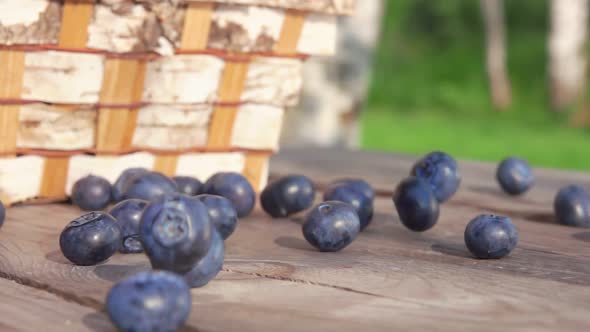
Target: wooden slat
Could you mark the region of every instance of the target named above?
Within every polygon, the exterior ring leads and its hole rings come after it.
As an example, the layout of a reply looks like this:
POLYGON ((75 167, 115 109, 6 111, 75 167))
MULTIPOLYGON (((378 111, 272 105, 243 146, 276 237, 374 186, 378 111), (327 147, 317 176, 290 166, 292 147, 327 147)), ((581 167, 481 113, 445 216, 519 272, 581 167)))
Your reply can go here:
POLYGON ((69 167, 69 157, 46 157, 44 166, 41 185, 40 194, 42 197, 61 198, 66 198, 66 191, 65 189, 69 167))
MULTIPOLYGON (((207 286, 193 291, 193 311, 189 318, 189 329, 208 331, 339 331, 391 331, 392 327, 412 331, 455 331, 459 330, 510 331, 524 328, 533 331, 587 331, 590 326, 586 310, 590 288, 590 256, 582 248, 590 236, 579 229, 516 219, 522 235, 519 247, 507 259, 483 261, 470 258, 461 242, 466 219, 479 211, 469 207, 444 209, 438 225, 428 233, 418 234, 407 231, 392 214, 390 199, 376 200, 376 216, 373 224, 342 252, 331 254, 316 252, 302 239, 299 215, 293 220, 271 220, 259 210, 242 222, 236 231, 226 242, 226 259, 223 272, 207 286), (547 302, 547 293, 558 294, 547 302), (223 314, 231 309, 232 315, 223 314)), ((92 308, 102 308, 107 292, 114 282, 134 273, 150 269, 145 255, 116 255, 107 262, 93 267, 72 267, 61 255, 56 239, 65 224, 80 214, 78 208, 62 205, 13 207, 0 234, 0 274, 48 289, 81 302, 92 308)))
MULTIPOLYGON (((18 99, 21 97, 22 81, 24 71, 25 53, 21 51, 0 50, 0 99, 18 99)), ((19 124, 19 112, 20 106, 16 105, 0 105, 0 131, 1 135, 0 144, 0 152, 11 152, 16 150, 17 136, 19 124)))
POLYGON ((294 10, 287 10, 285 14, 285 20, 284 20, 280 36, 274 48, 275 53, 279 54, 290 55, 297 53, 297 47, 307 15, 307 12, 305 12, 294 10))
POLYGON ((207 49, 212 15, 214 7, 214 3, 189 3, 186 12, 181 42, 181 48, 184 50, 203 50, 207 49))
POLYGON ((179 156, 177 155, 158 155, 155 159, 154 166, 154 170, 158 172, 162 173, 168 176, 173 176, 176 174, 176 170, 179 156))
MULTIPOLYGON (((105 74, 102 87, 100 99, 102 103, 111 103, 118 104, 131 103, 139 101, 141 96, 145 75, 145 62, 139 60, 123 59, 108 59, 105 66, 105 74)), ((130 148, 136 124, 137 116, 137 109, 119 108, 103 108, 99 110, 97 132, 96 145, 97 151, 115 151, 130 148)))
MULTIPOLYGON (((214 110, 209 126, 207 146, 213 148, 228 148, 230 145, 233 126, 237 111, 237 106, 217 106, 214 110)), ((238 102, 244 87, 244 83, 248 72, 248 62, 228 62, 225 66, 219 89, 219 98, 221 102, 238 102)))
POLYGON ((65 0, 62 13, 62 20, 59 38, 59 45, 63 47, 80 48, 85 48, 88 40, 88 27, 92 19, 94 6, 94 1, 90 0, 65 0))
POLYGON ((10 280, 0 279, 0 298, 4 299, 0 303, 0 331, 15 331, 32 332, 52 330, 61 331, 115 331, 106 314, 96 310, 76 303, 45 291, 33 287, 22 285, 10 280))
POLYGON ((268 175, 268 162, 270 158, 270 154, 266 153, 254 152, 250 152, 246 154, 246 158, 244 171, 244 175, 249 181, 257 192, 263 191, 265 185, 266 179, 268 175))

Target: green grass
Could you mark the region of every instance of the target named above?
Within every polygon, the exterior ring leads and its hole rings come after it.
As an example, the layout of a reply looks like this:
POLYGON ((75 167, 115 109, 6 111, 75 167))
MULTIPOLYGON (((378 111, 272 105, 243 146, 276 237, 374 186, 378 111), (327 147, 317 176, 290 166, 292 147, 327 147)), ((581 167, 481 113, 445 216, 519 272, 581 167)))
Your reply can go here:
POLYGON ((445 150, 460 158, 495 161, 511 154, 528 159, 533 165, 571 169, 590 170, 590 131, 568 127, 568 114, 555 114, 548 106, 546 63, 546 1, 524 0, 517 2, 506 2, 508 9, 509 54, 508 63, 512 83, 513 105, 507 112, 496 112, 490 103, 484 64, 484 37, 479 16, 478 2, 469 0, 450 0, 436 4, 445 8, 430 8, 430 0, 397 0, 389 3, 382 39, 378 50, 367 112, 363 116, 362 146, 367 149, 395 151, 419 154, 435 149, 445 150))

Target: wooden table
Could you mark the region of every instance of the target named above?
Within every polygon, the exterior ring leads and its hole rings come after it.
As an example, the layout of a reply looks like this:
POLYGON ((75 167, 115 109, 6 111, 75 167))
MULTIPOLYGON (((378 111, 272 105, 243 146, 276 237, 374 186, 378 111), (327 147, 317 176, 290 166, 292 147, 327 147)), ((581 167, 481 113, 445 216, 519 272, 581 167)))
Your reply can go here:
MULTIPOLYGON (((497 331, 590 331, 590 231, 556 225, 550 212, 553 195, 562 184, 579 183, 590 186, 590 174, 537 169, 538 185, 522 199, 502 195, 494 181, 494 165, 476 162, 460 162, 463 182, 459 193, 442 208, 438 226, 425 233, 412 233, 400 225, 390 199, 394 185, 407 174, 414 157, 373 153, 323 150, 289 150, 276 157, 272 164, 272 175, 292 173, 308 174, 321 187, 334 178, 345 176, 362 176, 376 187, 380 196, 376 201, 376 216, 371 226, 341 253, 320 253, 313 250, 301 237, 301 216, 286 220, 271 220, 257 209, 251 217, 240 221, 237 231, 227 242, 225 266, 221 274, 206 287, 193 290, 193 310, 186 331, 497 331), (471 258, 463 243, 463 228, 472 217, 484 212, 494 212, 512 217, 520 231, 520 243, 510 257, 499 260, 478 260, 471 258)), ((92 267, 77 267, 68 263, 59 252, 58 237, 64 225, 81 213, 76 208, 65 205, 38 205, 11 208, 0 236, 0 331, 109 331, 113 329, 103 311, 105 295, 115 281, 150 267, 144 255, 117 255, 105 263, 92 267)))

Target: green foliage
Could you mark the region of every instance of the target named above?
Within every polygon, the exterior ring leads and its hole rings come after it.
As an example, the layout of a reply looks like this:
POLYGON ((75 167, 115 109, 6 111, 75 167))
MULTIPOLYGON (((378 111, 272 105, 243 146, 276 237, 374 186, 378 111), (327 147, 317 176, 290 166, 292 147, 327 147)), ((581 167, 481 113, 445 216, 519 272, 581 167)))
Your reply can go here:
POLYGON ((465 158, 495 160, 507 155, 520 155, 539 165, 569 168, 590 169, 590 156, 583 147, 590 145, 590 133, 584 130, 568 128, 567 115, 551 113, 548 101, 546 71, 547 64, 546 43, 548 12, 547 1, 535 0, 505 1, 508 38, 508 66, 512 83, 513 105, 506 113, 495 112, 490 102, 485 64, 485 38, 478 0, 396 0, 387 2, 386 15, 381 42, 377 53, 368 111, 364 118, 363 145, 368 148, 420 153, 436 148, 443 148, 465 158))

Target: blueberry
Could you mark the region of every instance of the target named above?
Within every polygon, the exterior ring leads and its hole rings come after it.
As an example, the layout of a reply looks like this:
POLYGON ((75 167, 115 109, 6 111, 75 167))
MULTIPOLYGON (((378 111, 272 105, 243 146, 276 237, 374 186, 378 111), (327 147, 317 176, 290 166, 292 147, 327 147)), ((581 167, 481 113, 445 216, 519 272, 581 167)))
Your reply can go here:
POLYGON ((212 241, 209 250, 205 256, 199 260, 196 264, 188 273, 183 276, 189 287, 196 288, 204 286, 211 280, 216 277, 222 268, 224 260, 224 242, 220 235, 217 231, 213 231, 212 236, 212 241))
POLYGON ((105 179, 101 177, 89 175, 76 181, 72 189, 71 199, 73 203, 81 209, 86 211, 101 210, 107 207, 111 200, 111 184, 105 179))
POLYGON ((468 249, 475 257, 483 259, 490 259, 501 258, 507 255, 516 247, 518 240, 518 231, 510 219, 502 216, 488 215, 481 215, 470 221, 466 228, 464 235, 465 242, 468 249))
POLYGON ((216 229, 224 240, 228 238, 235 230, 237 223, 237 213, 230 201, 224 197, 220 196, 206 194, 202 194, 194 197, 206 206, 211 223, 216 229))
POLYGON ((576 185, 570 185, 561 189, 556 196, 554 202, 554 212, 559 223, 566 225, 586 228, 590 228, 590 198, 584 188, 576 185))
POLYGON ((496 177, 502 189, 507 193, 511 195, 518 195, 522 194, 530 189, 534 183, 534 176, 531 168, 527 162, 521 159, 515 158, 507 158, 500 163, 497 169, 496 177))
POLYGON ((125 191, 124 196, 126 199, 131 198, 140 199, 150 201, 157 199, 166 195, 177 192, 177 188, 176 183, 169 178, 162 174, 157 172, 148 172, 130 178, 125 191))
POLYGON ((326 252, 331 252, 340 251, 351 243, 357 236, 360 231, 360 222, 357 214, 354 208, 350 205, 345 203, 334 201, 328 201, 315 206, 307 215, 302 229, 305 239, 312 245, 321 251, 326 252))
POLYGON ((411 174, 412 175, 423 179, 430 184, 438 201, 442 203, 446 201, 453 196, 459 187, 461 179, 457 163, 451 156, 445 153, 436 151, 430 153, 417 162, 413 167, 411 174))
POLYGON ((118 250, 121 244, 121 231, 119 226, 111 215, 101 212, 90 212, 79 217, 68 224, 61 233, 59 241, 61 250, 64 256, 74 264, 86 266, 95 265, 108 259, 118 250))
POLYGON ((197 179, 192 177, 184 176, 177 176, 172 178, 177 185, 179 192, 191 196, 195 196, 201 193, 201 191, 203 184, 197 179))
POLYGON ((134 177, 144 174, 149 172, 149 170, 142 168, 129 168, 122 172, 115 182, 112 188, 112 198, 114 202, 118 202, 124 199, 124 194, 128 185, 134 177))
POLYGON ((0 229, 3 225, 5 220, 5 208, 1 200, 0 203, 0 229))
POLYGON ((350 187, 356 191, 360 192, 371 201, 373 201, 375 197, 375 194, 374 190, 369 183, 361 179, 341 179, 335 181, 328 186, 328 188, 335 186, 345 185, 350 187))
POLYGON ((326 191, 323 197, 324 201, 340 201, 352 205, 358 215, 360 223, 360 230, 362 231, 371 223, 373 216, 373 201, 367 198, 367 196, 362 192, 357 190, 353 187, 343 184, 337 186, 333 186, 326 191))
POLYGON ((149 202, 136 199, 129 199, 119 202, 108 212, 114 217, 121 228, 122 236, 122 243, 119 251, 123 253, 139 253, 144 251, 139 236, 139 227, 142 214, 144 209, 149 202))
POLYGON ((419 232, 428 230, 436 224, 439 216, 439 205, 435 195, 430 185, 422 179, 415 177, 409 177, 399 183, 393 195, 393 200, 401 222, 410 230, 419 232))
POLYGON ((173 273, 162 271, 156 272, 148 271, 131 276, 115 284, 109 292, 106 299, 106 310, 111 320, 119 331, 148 332, 168 332, 175 331, 185 323, 191 311, 192 301, 190 289, 184 280, 179 276, 173 273))
POLYGON ((205 256, 211 243, 211 235, 213 228, 209 219, 206 207, 199 201, 181 194, 173 194, 162 197, 148 204, 142 216, 140 226, 140 235, 144 249, 154 269, 159 269, 182 273, 189 271, 198 260, 205 256))
POLYGON ((238 173, 228 172, 218 173, 209 178, 204 185, 204 193, 222 196, 230 200, 234 206, 239 218, 243 218, 250 214, 254 207, 256 194, 247 179, 242 175, 238 173))
POLYGON ((293 214, 306 210, 313 204, 315 197, 315 190, 311 180, 304 176, 298 175, 291 175, 279 179, 271 183, 265 188, 261 194, 260 199, 261 204, 264 211, 274 218, 286 217, 293 214))

